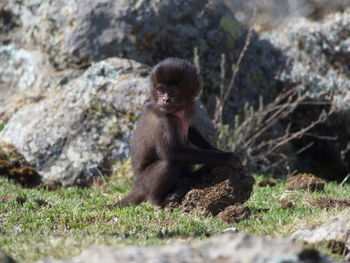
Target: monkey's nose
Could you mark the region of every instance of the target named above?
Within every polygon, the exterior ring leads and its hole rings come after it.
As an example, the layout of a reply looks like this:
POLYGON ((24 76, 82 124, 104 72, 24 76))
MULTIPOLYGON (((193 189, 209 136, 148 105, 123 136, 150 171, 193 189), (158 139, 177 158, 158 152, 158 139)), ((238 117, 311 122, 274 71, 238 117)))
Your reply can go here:
POLYGON ((163 100, 164 103, 171 103, 173 101, 172 98, 166 97, 164 97, 163 100))

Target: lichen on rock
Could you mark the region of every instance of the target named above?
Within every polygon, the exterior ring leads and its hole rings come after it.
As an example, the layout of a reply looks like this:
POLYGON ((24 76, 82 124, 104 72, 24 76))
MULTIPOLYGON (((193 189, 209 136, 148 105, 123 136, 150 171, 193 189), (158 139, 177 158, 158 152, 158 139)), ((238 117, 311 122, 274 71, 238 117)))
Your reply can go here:
POLYGON ((130 113, 137 115, 146 99, 147 82, 138 74, 147 69, 144 65, 118 59, 110 59, 96 64, 84 72, 82 76, 69 83, 64 90, 35 104, 29 104, 19 109, 6 125, 0 136, 5 140, 17 148, 27 161, 36 168, 45 181, 60 180, 64 185, 75 184, 86 184, 94 177, 107 173, 112 166, 128 156, 129 141, 132 130, 129 119, 130 113), (131 106, 136 103, 140 108, 131 106), (134 68, 131 74, 130 68, 134 68))

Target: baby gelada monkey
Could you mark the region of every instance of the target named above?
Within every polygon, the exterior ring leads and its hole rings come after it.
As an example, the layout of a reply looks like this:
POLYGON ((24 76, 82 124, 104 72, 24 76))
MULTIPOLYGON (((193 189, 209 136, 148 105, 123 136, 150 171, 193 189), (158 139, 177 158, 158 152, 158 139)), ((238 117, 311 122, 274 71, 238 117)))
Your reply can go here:
POLYGON ((151 101, 144 109, 138 121, 132 144, 132 168, 135 176, 135 180, 130 194, 115 205, 120 207, 131 205, 136 205, 146 200, 163 207, 167 196, 177 190, 178 182, 185 176, 197 175, 196 171, 192 171, 191 165, 198 164, 210 165, 229 164, 236 168, 241 168, 240 158, 234 152, 223 152, 212 146, 190 122, 195 113, 194 101, 202 88, 202 82, 195 67, 185 60, 177 58, 167 58, 153 67, 150 76, 150 89, 151 101), (197 147, 190 146, 191 143, 197 147))

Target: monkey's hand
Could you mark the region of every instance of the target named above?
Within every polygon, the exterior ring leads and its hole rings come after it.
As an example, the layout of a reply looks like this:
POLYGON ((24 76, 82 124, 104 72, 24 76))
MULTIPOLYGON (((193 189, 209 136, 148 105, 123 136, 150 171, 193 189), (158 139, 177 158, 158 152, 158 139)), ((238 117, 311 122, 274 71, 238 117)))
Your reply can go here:
POLYGON ((229 153, 229 157, 228 164, 232 166, 234 167, 232 168, 239 169, 243 169, 242 161, 240 156, 237 154, 233 152, 231 152, 229 153))

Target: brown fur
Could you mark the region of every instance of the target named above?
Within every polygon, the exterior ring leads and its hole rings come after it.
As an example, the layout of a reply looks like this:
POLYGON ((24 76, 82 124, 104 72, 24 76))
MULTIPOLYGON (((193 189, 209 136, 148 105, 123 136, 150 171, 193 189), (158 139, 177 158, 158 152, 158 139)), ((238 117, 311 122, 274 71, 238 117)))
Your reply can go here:
POLYGON ((150 74, 151 86, 151 103, 146 106, 138 122, 132 145, 132 167, 136 178, 131 193, 117 204, 117 206, 137 205, 143 201, 148 200, 155 204, 163 206, 167 196, 176 190, 179 180, 185 176, 195 176, 197 172, 192 172, 191 165, 198 164, 214 165, 219 164, 230 164, 236 167, 242 167, 239 158, 236 154, 218 150, 207 141, 194 126, 189 126, 188 133, 186 128, 194 114, 194 100, 202 88, 201 80, 194 66, 184 60, 176 58, 168 58, 155 66, 150 74), (189 142, 193 144, 199 148, 190 147, 189 142))

